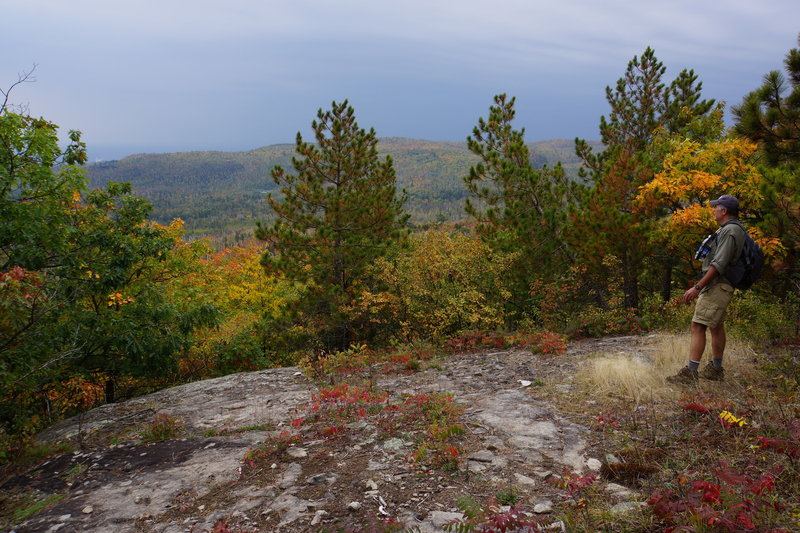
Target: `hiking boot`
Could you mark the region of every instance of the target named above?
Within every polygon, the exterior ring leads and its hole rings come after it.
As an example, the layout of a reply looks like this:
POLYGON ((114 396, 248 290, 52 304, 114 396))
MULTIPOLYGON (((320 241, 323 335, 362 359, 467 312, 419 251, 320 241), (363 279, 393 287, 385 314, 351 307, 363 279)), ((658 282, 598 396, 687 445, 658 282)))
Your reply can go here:
POLYGON ((724 380, 724 369, 721 367, 717 367, 712 364, 714 363, 708 363, 698 374, 699 377, 704 379, 716 381, 720 381, 724 380))
POLYGON ((690 369, 685 366, 679 371, 676 375, 667 377, 666 380, 667 382, 675 384, 693 384, 697 383, 698 379, 698 372, 690 369))

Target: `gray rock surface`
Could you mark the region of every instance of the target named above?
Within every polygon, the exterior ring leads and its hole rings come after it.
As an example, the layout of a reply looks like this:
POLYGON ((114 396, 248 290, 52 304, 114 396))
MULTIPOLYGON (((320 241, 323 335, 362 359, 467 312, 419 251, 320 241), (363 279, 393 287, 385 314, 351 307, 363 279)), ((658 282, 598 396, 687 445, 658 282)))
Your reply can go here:
MULTIPOLYGON (((432 470, 422 486, 408 459, 416 445, 413 437, 405 436, 379 441, 374 426, 357 422, 352 429, 359 438, 343 450, 330 448, 323 440, 292 447, 266 471, 249 478, 243 467, 248 450, 286 430, 316 388, 293 367, 239 374, 183 385, 117 404, 107 405, 51 427, 38 437, 46 442, 82 438, 88 449, 56 457, 17 480, 4 480, 3 491, 25 482, 46 492, 65 494, 64 499, 16 527, 16 533, 48 531, 101 533, 210 531, 219 519, 238 531, 314 531, 334 519, 334 513, 372 513, 376 520, 391 516, 420 531, 441 531, 444 524, 461 516, 454 497, 465 488, 432 470), (145 444, 136 435, 159 412, 180 420, 187 438, 145 444), (66 473, 78 468, 83 469, 79 481, 68 483, 66 473), (88 445, 102 438, 106 438, 103 445, 88 445)), ((403 393, 447 391, 464 406, 469 438, 474 447, 464 457, 462 479, 502 487, 515 486, 526 492, 539 513, 550 513, 559 493, 546 479, 563 470, 587 472, 587 428, 571 422, 536 397, 537 387, 520 387, 520 381, 540 379, 536 357, 524 350, 453 356, 437 363, 441 368, 378 380, 377 386, 398 396, 403 393)), ((614 500, 624 505, 637 497, 625 487, 615 485, 608 490, 614 500)), ((633 504, 618 506, 616 510, 636 508, 633 504)))

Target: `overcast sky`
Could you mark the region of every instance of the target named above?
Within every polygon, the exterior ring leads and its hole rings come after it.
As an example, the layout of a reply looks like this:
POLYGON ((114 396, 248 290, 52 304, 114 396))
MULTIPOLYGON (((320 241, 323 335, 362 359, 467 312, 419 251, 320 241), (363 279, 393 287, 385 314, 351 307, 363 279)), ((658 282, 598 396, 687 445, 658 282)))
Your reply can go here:
POLYGON ((292 143, 298 130, 310 138, 310 124, 318 108, 348 98, 362 127, 374 127, 379 136, 463 141, 479 118, 486 115, 493 95, 504 92, 517 97, 518 127, 525 127, 527 141, 557 138, 598 138, 599 116, 609 113, 604 90, 622 76, 629 60, 651 45, 672 79, 682 68, 693 68, 704 84, 704 96, 736 105, 770 70, 781 69, 784 54, 798 43, 800 0, 741 0, 648 2, 640 0, 286 0, 0 0, 0 86, 6 88, 36 63, 35 82, 15 88, 12 102, 28 105, 30 113, 56 122, 64 130, 81 129, 93 159, 121 157, 132 153, 201 150, 247 150, 271 144, 292 143))

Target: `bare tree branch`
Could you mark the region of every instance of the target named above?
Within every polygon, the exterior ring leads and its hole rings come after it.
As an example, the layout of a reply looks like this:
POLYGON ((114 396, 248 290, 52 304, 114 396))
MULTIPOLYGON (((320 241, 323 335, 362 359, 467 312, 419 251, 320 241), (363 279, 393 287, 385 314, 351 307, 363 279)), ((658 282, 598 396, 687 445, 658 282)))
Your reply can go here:
POLYGON ((2 103, 0 103, 0 113, 5 112, 10 105, 8 102, 12 90, 17 86, 23 83, 35 82, 36 79, 33 74, 38 65, 34 63, 32 67, 29 71, 24 71, 18 74, 18 80, 11 85, 6 90, 0 89, 0 94, 3 98, 2 103))

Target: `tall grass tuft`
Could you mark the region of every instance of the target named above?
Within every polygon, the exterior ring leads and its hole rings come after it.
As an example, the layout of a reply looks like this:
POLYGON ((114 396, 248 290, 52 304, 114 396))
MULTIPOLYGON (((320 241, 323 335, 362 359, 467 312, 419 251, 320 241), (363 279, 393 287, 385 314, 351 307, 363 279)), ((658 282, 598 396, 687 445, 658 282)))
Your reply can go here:
MULTIPOLYGON (((674 398, 676 393, 674 386, 669 386, 665 381, 666 377, 675 373, 688 362, 689 334, 682 335, 660 335, 644 354, 600 354, 586 361, 583 367, 578 374, 578 379, 591 387, 596 394, 622 394, 638 402, 644 399, 665 399, 674 398)), ((750 363, 749 356, 754 353, 746 342, 729 338, 725 353, 725 365, 728 375, 750 372, 750 363)), ((709 337, 702 363, 710 362, 711 354, 710 337, 709 337)))

